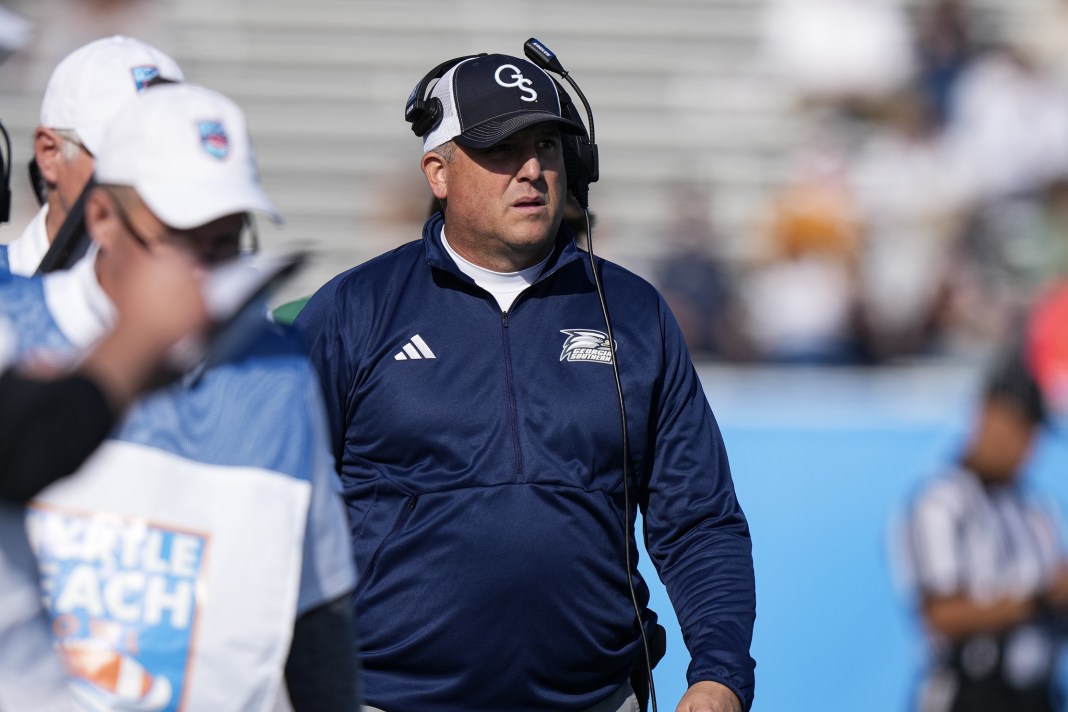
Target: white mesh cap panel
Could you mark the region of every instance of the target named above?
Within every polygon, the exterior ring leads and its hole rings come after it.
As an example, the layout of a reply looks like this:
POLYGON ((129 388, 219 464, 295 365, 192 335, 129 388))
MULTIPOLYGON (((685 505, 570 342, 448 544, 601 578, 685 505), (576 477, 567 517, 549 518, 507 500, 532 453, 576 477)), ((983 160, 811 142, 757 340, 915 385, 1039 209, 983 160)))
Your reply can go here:
POLYGON ((431 98, 438 98, 443 106, 441 122, 423 137, 423 144, 424 152, 432 150, 459 135, 462 131, 453 93, 453 80, 456 70, 462 62, 449 69, 437 83, 431 93, 431 98))

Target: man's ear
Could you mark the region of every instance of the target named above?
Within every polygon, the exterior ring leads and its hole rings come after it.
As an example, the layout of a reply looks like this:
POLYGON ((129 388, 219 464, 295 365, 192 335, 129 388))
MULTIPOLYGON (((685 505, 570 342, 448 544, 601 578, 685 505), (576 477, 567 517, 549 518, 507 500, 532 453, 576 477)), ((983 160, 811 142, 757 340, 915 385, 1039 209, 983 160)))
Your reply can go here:
POLYGON ((429 152, 424 155, 421 162, 421 168, 427 180, 433 195, 439 200, 445 200, 447 196, 447 164, 443 157, 433 152, 429 152))
POLYGON ((34 138, 34 156, 42 177, 51 190, 57 184, 60 168, 59 163, 64 160, 62 156, 62 144, 64 139, 52 130, 44 127, 38 126, 35 131, 34 138))
POLYGON ((98 244, 103 251, 108 251, 119 237, 121 226, 114 198, 104 189, 100 187, 94 187, 86 200, 84 208, 84 222, 87 231, 92 240, 98 244))

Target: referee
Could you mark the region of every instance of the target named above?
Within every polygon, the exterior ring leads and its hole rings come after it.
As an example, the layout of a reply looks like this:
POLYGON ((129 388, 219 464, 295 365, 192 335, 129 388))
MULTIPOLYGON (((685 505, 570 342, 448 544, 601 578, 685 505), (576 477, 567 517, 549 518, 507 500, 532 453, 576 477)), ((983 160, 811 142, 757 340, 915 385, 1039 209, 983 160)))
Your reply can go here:
POLYGON ((1055 676, 1063 640, 1065 615, 1068 610, 1068 575, 1063 544, 1059 541, 1060 523, 1051 506, 1021 479, 1031 448, 1048 417, 1043 397, 1018 348, 1001 356, 988 376, 973 428, 958 462, 940 477, 923 486, 911 506, 908 530, 908 551, 919 611, 929 635, 931 659, 914 708, 920 712, 1052 712, 1064 709, 1062 693, 1055 676))

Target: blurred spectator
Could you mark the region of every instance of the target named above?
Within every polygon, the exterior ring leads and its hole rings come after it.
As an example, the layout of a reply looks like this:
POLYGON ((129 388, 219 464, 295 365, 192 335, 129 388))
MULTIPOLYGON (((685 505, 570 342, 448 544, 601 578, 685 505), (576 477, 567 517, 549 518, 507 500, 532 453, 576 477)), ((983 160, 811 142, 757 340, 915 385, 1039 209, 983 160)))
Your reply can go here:
POLYGON ((1020 50, 1017 37, 1014 44, 1000 42, 977 56, 966 68, 951 99, 947 137, 966 181, 964 198, 970 203, 968 223, 959 236, 947 305, 947 324, 957 336, 1002 339, 1022 309, 1030 303, 1036 292, 1061 269, 1062 177, 1068 174, 1068 91, 1025 51, 1020 50))
POLYGON ((971 188, 976 201, 981 202, 1034 193, 1050 180, 1068 172, 1068 94, 1040 65, 1011 45, 1000 45, 979 56, 963 73, 949 109, 953 119, 948 128, 950 137, 961 156, 966 172, 972 179, 971 188))
POLYGON ((907 16, 898 4, 889 0, 771 0, 767 8, 764 24, 764 51, 775 70, 802 99, 864 110, 871 99, 877 99, 905 83, 914 71, 913 41, 907 16))
POLYGON ((1023 478, 1028 457, 1047 417, 1045 403, 1017 343, 999 358, 987 381, 972 430, 959 461, 918 493, 911 509, 906 545, 918 607, 930 638, 930 666, 914 707, 919 712, 1050 712, 1063 709, 1063 699, 1055 674, 1068 614, 1068 568, 1060 535, 1062 525, 1050 501, 1027 488, 1023 478))
POLYGON ((1068 84, 1068 4, 1068 0, 1041 0, 1030 4, 1020 22, 1014 24, 1010 30, 1010 35, 1014 43, 1024 51, 1038 64, 1046 69, 1063 86, 1068 84))
POLYGON ((989 200, 976 206, 968 224, 962 232, 952 261, 954 265, 948 296, 946 326, 960 336, 969 334, 982 340, 1002 338, 1006 331, 1042 292, 1068 275, 1068 179, 1058 176, 1032 193, 989 200))
POLYGON ((941 133, 932 108, 924 94, 914 90, 902 90, 888 100, 882 122, 876 124, 854 160, 851 174, 865 229, 860 269, 860 298, 867 357, 875 361, 925 352, 936 342, 950 269, 953 245, 964 221, 964 180, 941 133))
POLYGON ((697 190, 681 186, 670 192, 672 199, 671 216, 666 232, 665 254, 655 265, 655 281, 679 323, 688 346, 696 358, 739 360, 749 356, 741 328, 734 277, 719 251, 719 236, 709 216, 709 206, 697 190))
POLYGON ((1018 199, 1009 204, 1002 202, 1001 207, 1007 218, 1011 215, 1014 219, 1002 226, 1002 233, 999 237, 1000 259, 1007 278, 1020 293, 1022 302, 1029 303, 1033 296, 1056 280, 1068 275, 1068 175, 1052 179, 1042 186, 1035 194, 1018 199))
POLYGON ((856 202, 847 182, 841 157, 829 151, 819 151, 803 157, 797 175, 775 202, 770 229, 770 254, 748 274, 744 288, 746 326, 758 356, 774 362, 841 364, 856 360, 857 265, 860 246, 860 225, 856 202))
POLYGON ((928 101, 935 121, 941 126, 949 119, 951 97, 962 73, 976 52, 976 42, 972 35, 971 7, 964 0, 935 0, 919 8, 915 26, 917 65, 917 81, 928 101))
POLYGON ((952 268, 947 275, 947 284, 942 319, 942 344, 949 353, 966 353, 985 348, 1003 338, 1021 306, 1019 295, 1006 276, 997 246, 984 227, 984 221, 974 212, 967 215, 965 224, 952 247, 949 259, 952 268))

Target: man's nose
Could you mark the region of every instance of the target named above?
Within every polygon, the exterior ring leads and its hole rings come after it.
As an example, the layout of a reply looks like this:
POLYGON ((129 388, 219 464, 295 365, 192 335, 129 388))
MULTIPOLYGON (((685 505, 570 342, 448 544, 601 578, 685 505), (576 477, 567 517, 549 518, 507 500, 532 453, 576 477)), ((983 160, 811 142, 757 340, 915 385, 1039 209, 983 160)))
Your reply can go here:
POLYGON ((541 178, 543 172, 541 162, 536 150, 532 147, 525 155, 524 161, 519 171, 519 177, 529 180, 535 181, 541 178))

